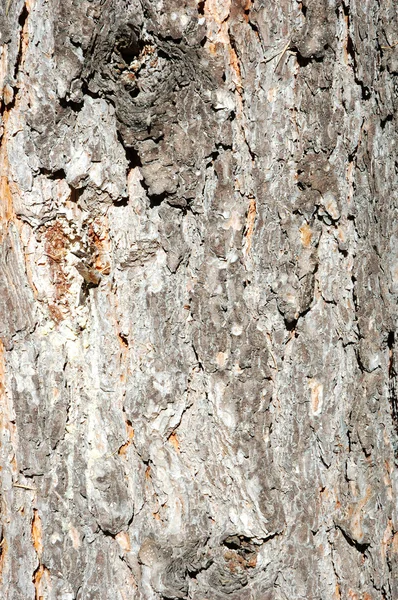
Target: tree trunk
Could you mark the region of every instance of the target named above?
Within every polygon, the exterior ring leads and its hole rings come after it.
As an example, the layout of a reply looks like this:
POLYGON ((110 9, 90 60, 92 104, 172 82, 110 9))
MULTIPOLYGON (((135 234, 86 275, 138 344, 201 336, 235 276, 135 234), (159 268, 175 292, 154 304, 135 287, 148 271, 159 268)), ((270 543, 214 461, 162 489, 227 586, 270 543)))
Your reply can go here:
POLYGON ((0 86, 2 90, 0 282, 1 391, 1 597, 10 600, 148 600, 177 598, 197 600, 398 599, 397 435, 398 431, 396 323, 398 287, 397 146, 398 5, 391 0, 108 0, 5 0, 0 4, 0 86))

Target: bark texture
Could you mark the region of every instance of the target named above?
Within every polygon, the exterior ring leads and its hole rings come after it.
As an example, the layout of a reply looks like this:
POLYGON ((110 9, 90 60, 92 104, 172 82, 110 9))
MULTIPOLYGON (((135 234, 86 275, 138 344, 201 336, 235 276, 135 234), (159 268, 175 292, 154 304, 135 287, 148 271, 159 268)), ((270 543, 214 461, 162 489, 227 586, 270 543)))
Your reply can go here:
POLYGON ((2 94, 0 165, 0 337, 1 597, 10 600, 150 600, 176 598, 198 600, 397 600, 398 594, 397 434, 398 430, 397 376, 398 210, 397 188, 398 12, 393 0, 36 0, 3 0, 0 6, 0 87, 2 94))

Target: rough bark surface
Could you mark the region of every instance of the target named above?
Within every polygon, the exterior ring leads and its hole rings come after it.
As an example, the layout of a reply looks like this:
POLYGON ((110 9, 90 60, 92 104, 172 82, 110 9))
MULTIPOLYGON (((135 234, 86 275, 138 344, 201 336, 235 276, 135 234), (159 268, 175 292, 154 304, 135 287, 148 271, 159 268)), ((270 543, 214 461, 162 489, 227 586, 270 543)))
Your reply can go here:
POLYGON ((10 600, 110 600, 179 598, 197 600, 398 599, 398 544, 397 481, 398 426, 397 373, 398 226, 397 199, 398 10, 395 0, 129 0, 3 0, 0 6, 0 87, 2 94, 0 163, 1 513, 0 551, 1 597, 10 600))

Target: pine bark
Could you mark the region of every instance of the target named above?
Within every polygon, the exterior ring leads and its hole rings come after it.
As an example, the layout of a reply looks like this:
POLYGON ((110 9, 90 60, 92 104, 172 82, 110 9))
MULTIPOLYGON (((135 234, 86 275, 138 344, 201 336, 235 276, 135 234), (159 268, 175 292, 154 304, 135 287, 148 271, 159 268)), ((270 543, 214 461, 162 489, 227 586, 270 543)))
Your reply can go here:
POLYGON ((4 0, 0 6, 0 88, 1 92, 0 189, 0 462, 1 473, 0 592, 8 600, 155 600, 176 598, 198 600, 396 600, 398 596, 397 462, 398 458, 397 342, 398 250, 397 142, 398 8, 393 0, 112 0, 4 0))

